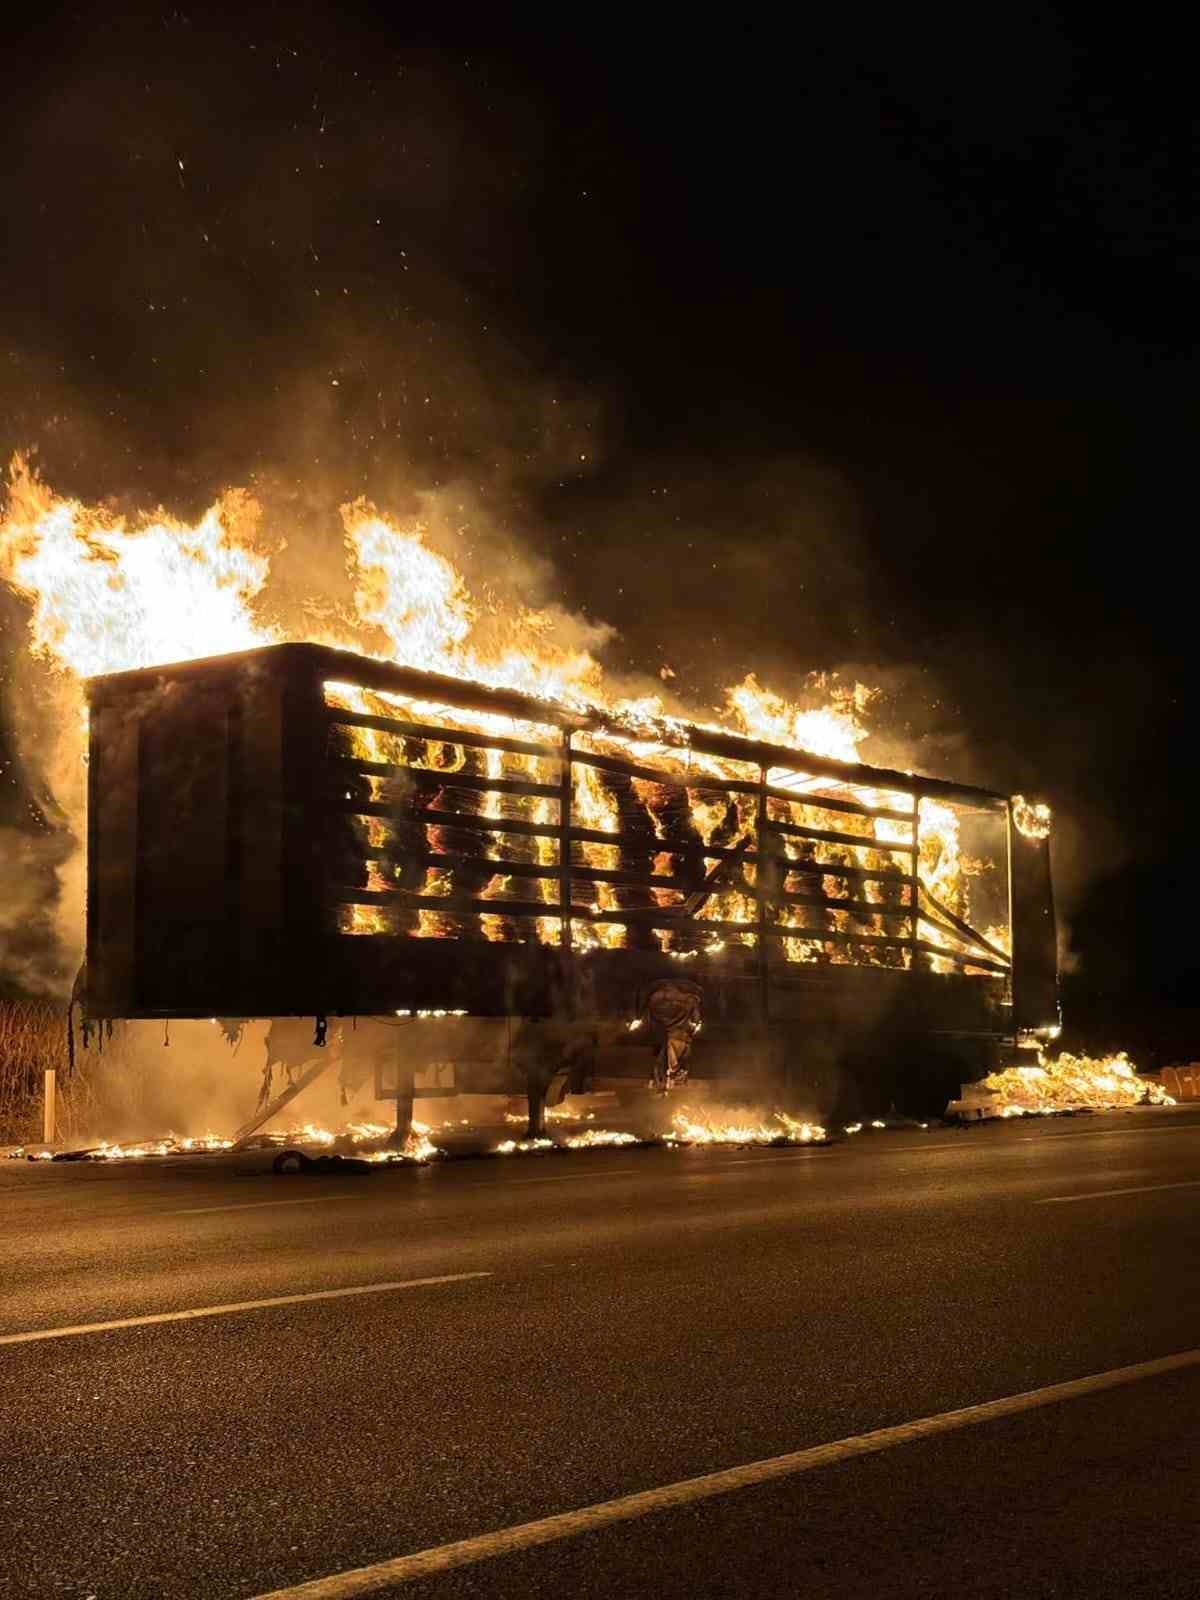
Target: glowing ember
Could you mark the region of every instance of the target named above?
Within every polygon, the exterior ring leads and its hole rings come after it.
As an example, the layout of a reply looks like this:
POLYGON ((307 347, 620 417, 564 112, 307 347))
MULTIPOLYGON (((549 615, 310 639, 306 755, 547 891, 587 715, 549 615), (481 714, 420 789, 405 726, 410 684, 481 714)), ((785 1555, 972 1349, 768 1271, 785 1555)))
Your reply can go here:
POLYGON ((373 1152, 365 1156, 367 1160, 379 1163, 399 1162, 414 1163, 424 1163, 441 1157, 444 1153, 429 1138, 430 1131, 426 1125, 414 1122, 410 1133, 404 1145, 398 1150, 382 1150, 373 1152))
POLYGON ((267 1135, 273 1142, 284 1144, 316 1144, 330 1147, 338 1136, 330 1130, 309 1123, 287 1129, 273 1130, 267 1135))
POLYGON ((233 1149, 233 1140, 209 1133, 198 1137, 180 1138, 170 1133, 162 1138, 125 1143, 103 1141, 96 1147, 86 1152, 87 1158, 94 1161, 111 1160, 139 1159, 180 1154, 213 1153, 233 1149))
POLYGON ((327 1148, 336 1144, 355 1146, 355 1153, 374 1161, 426 1161, 444 1154, 428 1137, 432 1131, 428 1124, 413 1120, 406 1143, 398 1149, 387 1149, 368 1153, 358 1150, 358 1146, 374 1144, 393 1136, 394 1129, 386 1124, 365 1121, 348 1123, 338 1132, 310 1123, 284 1130, 272 1130, 261 1136, 273 1144, 283 1146, 314 1144, 327 1148))
MULTIPOLYGON (((348 1122, 345 1130, 356 1142, 363 1141, 381 1140, 387 1138, 393 1130, 387 1124, 368 1122, 348 1122)), ((414 1130, 419 1129, 423 1132, 429 1131, 421 1124, 413 1123, 414 1130)))
POLYGON ((729 1144, 744 1145, 795 1143, 803 1144, 825 1141, 826 1129, 816 1124, 799 1121, 778 1110, 772 1112, 765 1122, 717 1122, 701 1113, 694 1113, 682 1106, 672 1119, 671 1129, 665 1137, 666 1142, 691 1145, 729 1144))
POLYGON ((1124 1051, 1102 1059, 1063 1053, 1053 1060, 1040 1053, 1038 1065, 1013 1067, 987 1076, 981 1087, 996 1098, 992 1115, 1007 1116, 1050 1113, 1085 1109, 1102 1110, 1145 1104, 1168 1105, 1176 1103, 1160 1085, 1138 1077, 1135 1067, 1124 1051))
MULTIPOLYGON (((549 1123, 564 1122, 594 1121, 595 1111, 589 1111, 581 1116, 564 1106, 546 1107, 543 1120, 549 1123)), ((526 1113, 509 1111, 504 1113, 504 1120, 509 1123, 526 1123, 528 1119, 526 1113)))
MULTIPOLYGON (((328 1150, 335 1145, 353 1147, 355 1153, 372 1160, 427 1161, 444 1154, 429 1138, 432 1131, 428 1125, 414 1120, 408 1139, 402 1148, 366 1154, 357 1147, 379 1143, 393 1134, 393 1128, 386 1124, 362 1121, 348 1123, 338 1132, 312 1123, 261 1132, 252 1136, 247 1147, 279 1148, 313 1146, 328 1150)), ((211 1133, 182 1138, 171 1133, 159 1138, 127 1142, 102 1141, 95 1147, 68 1153, 83 1159, 98 1161, 136 1159, 188 1154, 217 1153, 235 1149, 235 1142, 230 1138, 211 1133)), ((54 1159, 54 1152, 39 1152, 30 1159, 54 1159)))
POLYGON ((494 1154, 506 1155, 551 1149, 555 1148, 554 1140, 543 1137, 517 1140, 511 1139, 503 1141, 495 1147, 494 1154))
POLYGON ((1032 839, 1046 839, 1050 834, 1052 822, 1051 808, 1047 804, 1027 801, 1024 796, 1014 795, 1011 802, 1013 822, 1020 833, 1032 839))
POLYGON ((631 1133, 613 1130, 588 1129, 583 1132, 568 1137, 562 1142, 567 1149, 584 1149, 632 1145, 640 1143, 637 1136, 631 1133))

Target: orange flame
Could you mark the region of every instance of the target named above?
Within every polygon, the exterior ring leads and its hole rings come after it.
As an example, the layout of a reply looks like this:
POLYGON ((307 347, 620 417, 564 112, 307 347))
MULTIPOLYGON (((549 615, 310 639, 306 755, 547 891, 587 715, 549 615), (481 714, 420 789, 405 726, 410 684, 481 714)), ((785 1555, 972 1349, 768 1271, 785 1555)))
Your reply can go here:
MULTIPOLYGON (((10 467, 8 503, 0 527, 0 576, 29 603, 30 649, 72 685, 91 674, 179 661, 313 635, 308 616, 296 631, 268 626, 256 612, 268 595, 271 566, 259 535, 260 508, 245 491, 229 490, 193 525, 161 512, 130 518, 55 495, 20 455, 10 467)), ((754 831, 754 797, 739 796, 732 832, 726 806, 695 783, 705 775, 746 778, 744 764, 696 753, 656 693, 631 700, 607 689, 598 661, 554 611, 499 607, 472 594, 461 571, 431 546, 423 526, 402 524, 360 499, 341 508, 356 619, 333 642, 423 669, 513 688, 569 706, 601 711, 609 721, 596 743, 684 779, 697 837, 726 847, 754 831)), ((726 725, 751 737, 828 757, 858 761, 875 690, 815 674, 808 681, 801 706, 748 676, 725 692, 726 725)), ((951 807, 925 799, 920 810, 920 871, 929 888, 959 916, 968 916, 971 864, 960 852, 958 816, 951 807)), ((833 896, 869 902, 879 894, 838 887, 837 866, 890 868, 895 857, 870 847, 911 840, 908 823, 857 817, 831 831, 863 833, 863 845, 823 845, 815 862, 829 865, 833 896)), ((553 878, 518 879, 496 872, 480 893, 494 903, 481 926, 489 938, 511 938, 514 921, 502 911, 505 897, 545 900, 548 915, 536 919, 538 937, 549 942, 561 933, 553 878)), ((899 951, 829 941, 791 905, 781 914, 798 932, 783 943, 795 960, 900 960, 899 951)), ((597 768, 576 764, 573 805, 581 826, 615 836, 621 827, 619 807, 597 768)), ((571 936, 577 947, 626 944, 626 927, 602 917, 631 902, 614 884, 595 883, 589 916, 572 917, 571 936)), ((748 863, 738 880, 721 884, 700 913, 700 921, 755 923, 754 866, 748 863)), ((411 716, 538 738, 495 714, 466 714, 408 701, 411 716)), ((386 932, 388 916, 377 906, 346 905, 339 914, 345 932, 386 932)), ((555 840, 514 847, 499 840, 490 847, 495 859, 556 864, 555 840)), ((773 769, 767 779, 819 807, 816 791, 831 783, 796 770, 773 769)), ((386 734, 357 728, 351 748, 364 759, 387 765, 386 734)), ((415 920, 419 932, 444 936, 456 928, 453 915, 421 907, 415 920)), ((615 868, 617 846, 593 841, 579 845, 583 866, 615 868)), ((491 751, 487 774, 549 779, 531 757, 515 770, 491 751)), ((869 930, 873 919, 833 910, 822 926, 842 934, 869 930)), ((331 703, 367 710, 366 690, 330 684, 331 703)), ((526 815, 546 824, 556 821, 558 800, 536 796, 526 815)), ((1049 812, 1016 798, 1013 816, 1049 827, 1049 812)), ((434 896, 451 887, 451 878, 431 866, 419 893, 434 896)), ((869 805, 897 808, 900 799, 859 787, 852 794, 869 805)), ((480 815, 500 818, 501 795, 484 792, 480 815)), ((659 829, 652 796, 643 788, 635 793, 654 829, 659 829)), ((725 935, 733 945, 756 942, 750 928, 725 935)), ((78 824, 82 797, 77 791, 64 805, 78 824)), ((651 904, 678 904, 673 891, 656 890, 651 904)), ((437 827, 426 830, 431 853, 440 853, 437 827)), ((922 931, 931 943, 948 943, 944 933, 922 931)), ((894 925, 904 908, 893 900, 888 911, 894 925)), ((77 728, 62 732, 78 751, 77 728)))
POLYGON ((1094 1058, 1063 1052, 1054 1059, 1039 1051, 1038 1065, 1012 1067, 983 1078, 982 1087, 994 1100, 988 1114, 1006 1117, 1086 1109, 1099 1110, 1126 1107, 1141 1104, 1174 1105, 1175 1101, 1157 1082, 1141 1079, 1125 1051, 1106 1057, 1094 1058))

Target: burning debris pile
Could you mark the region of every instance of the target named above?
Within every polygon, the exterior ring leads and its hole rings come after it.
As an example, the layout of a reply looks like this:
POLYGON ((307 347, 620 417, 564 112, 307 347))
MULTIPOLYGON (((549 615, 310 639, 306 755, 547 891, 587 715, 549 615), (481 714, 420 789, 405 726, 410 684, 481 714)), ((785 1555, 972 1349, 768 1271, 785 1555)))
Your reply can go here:
POLYGON ((1169 1105, 1176 1103, 1158 1083, 1139 1077, 1135 1067, 1124 1052, 1099 1059, 1063 1052, 1053 1059, 1040 1052, 1037 1066, 1016 1066, 990 1075, 972 1087, 957 1105, 978 1115, 1000 1117, 1055 1114, 1085 1110, 1118 1109, 1142 1104, 1169 1105))

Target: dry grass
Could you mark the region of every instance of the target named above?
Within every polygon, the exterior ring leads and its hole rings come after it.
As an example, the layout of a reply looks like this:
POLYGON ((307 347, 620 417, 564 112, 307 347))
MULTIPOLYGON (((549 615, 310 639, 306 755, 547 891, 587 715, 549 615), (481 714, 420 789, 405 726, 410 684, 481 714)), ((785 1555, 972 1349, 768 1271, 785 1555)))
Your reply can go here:
POLYGON ((52 1067, 58 1071, 58 1107, 60 1136, 68 1137, 81 1125, 91 1098, 86 1056, 77 1051, 76 1072, 69 1077, 65 1008, 32 1001, 0 1002, 0 1143, 40 1142, 42 1131, 43 1072, 52 1067))

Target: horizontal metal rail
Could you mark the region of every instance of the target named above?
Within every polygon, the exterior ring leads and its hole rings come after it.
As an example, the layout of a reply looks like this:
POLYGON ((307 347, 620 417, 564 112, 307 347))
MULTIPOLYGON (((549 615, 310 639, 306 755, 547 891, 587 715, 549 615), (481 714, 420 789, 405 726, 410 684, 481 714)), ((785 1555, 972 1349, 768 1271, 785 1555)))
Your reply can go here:
POLYGON ((433 826, 441 828, 456 828, 471 831, 510 833, 528 837, 559 839, 559 827, 555 822, 532 822, 517 818, 491 818, 472 813, 462 813, 428 809, 416 811, 404 817, 397 817, 395 807, 383 803, 352 800, 330 802, 329 809, 340 814, 376 816, 402 826, 433 826))
POLYGON ((403 737, 479 749, 489 749, 559 761, 562 755, 561 747, 498 734, 486 734, 350 711, 327 705, 326 712, 330 723, 371 729, 403 737))
POLYGON ((654 783, 662 787, 686 790, 757 794, 759 787, 757 783, 744 780, 727 779, 698 770, 694 772, 674 773, 618 758, 582 750, 573 746, 571 752, 571 765, 584 765, 616 775, 635 778, 654 783))
MULTIPOLYGON (((585 765, 617 775, 641 779, 665 788, 701 792, 758 795, 761 788, 759 783, 745 780, 727 779, 700 771, 676 773, 616 758, 579 750, 573 747, 571 755, 572 765, 585 765)), ((860 802, 815 794, 802 794, 768 785, 765 792, 768 798, 785 804, 806 806, 813 809, 911 823, 911 813, 883 807, 872 807, 860 802)))
POLYGON ((819 877, 838 877, 848 879, 856 879, 860 882, 877 882, 908 888, 910 880, 897 866, 891 871, 876 869, 865 869, 839 863, 816 862, 785 857, 773 857, 772 860, 785 870, 787 876, 800 875, 819 877))
POLYGON ((795 824, 778 823, 767 819, 761 824, 764 830, 787 837, 799 837, 819 842, 838 843, 866 849, 895 853, 916 854, 915 844, 880 840, 870 835, 860 835, 810 828, 795 824))
POLYGON ((738 848, 737 844, 730 846, 714 846, 696 842, 685 842, 626 832, 612 833, 600 830, 571 826, 570 837, 573 843, 595 843, 631 851, 648 852, 655 855, 667 854, 716 859, 736 859, 753 862, 759 858, 756 853, 738 848))
POLYGON ((907 903, 891 904, 847 898, 840 898, 801 894, 784 891, 762 897, 791 905, 808 906, 880 916, 898 920, 911 921, 911 906, 907 903))
POLYGON ((873 819, 892 820, 912 825, 912 812, 879 807, 870 807, 860 802, 811 794, 801 794, 767 785, 766 794, 768 799, 818 810, 857 815, 873 819))
MULTIPOLYGON (((818 943, 864 944, 910 950, 914 947, 913 941, 909 937, 897 938, 871 934, 861 934, 805 928, 794 929, 770 924, 765 930, 769 937, 788 937, 818 943)), ((914 946, 918 951, 950 961, 957 965, 976 967, 1007 976, 1009 969, 987 959, 970 954, 951 951, 919 939, 914 946)))
POLYGON ((616 909, 604 908, 593 910, 576 906, 571 913, 575 919, 597 924, 637 925, 660 931, 678 932, 685 931, 689 937, 711 931, 733 931, 753 934, 757 932, 757 923, 730 922, 700 917, 685 919, 672 915, 670 908, 653 907, 616 909))
POLYGON ((490 868, 494 874, 535 879, 560 879, 561 871, 557 862, 543 863, 518 860, 507 860, 458 852, 439 852, 435 851, 417 852, 406 851, 395 855, 381 850, 365 852, 363 860, 384 860, 452 871, 459 867, 490 868))
POLYGON ((676 877, 662 874, 644 874, 633 869, 607 868, 596 868, 571 864, 569 875, 572 880, 584 883, 603 883, 621 886, 658 888, 675 890, 684 895, 698 891, 702 887, 699 883, 683 881, 676 877))
MULTIPOLYGON (((449 870, 462 866, 472 868, 491 868, 495 874, 536 879, 560 879, 562 875, 559 864, 509 860, 449 851, 406 851, 394 853, 378 848, 364 851, 363 860, 383 860, 449 870)), ((568 875, 571 880, 583 884, 603 883, 629 887, 673 890, 683 896, 699 891, 701 884, 661 874, 645 874, 632 869, 596 868, 572 865, 568 875)))
MULTIPOLYGON (((998 976, 1007 977, 1009 972, 986 960, 941 949, 923 942, 917 945, 918 950, 936 954, 941 958, 959 967, 982 968, 998 976)), ((814 963, 782 960, 771 956, 768 949, 768 967, 774 979, 794 975, 800 975, 813 970, 814 963)), ((862 939, 853 935, 813 934, 805 935, 799 932, 791 936, 813 943, 833 942, 838 943, 861 943, 862 939)), ((876 964, 865 964, 858 969, 877 972, 883 970, 908 972, 909 968, 883 968, 876 964)), ((895 941, 897 948, 912 950, 911 940, 895 941)), ((845 970, 845 964, 839 964, 839 970, 845 970)))
POLYGON ((338 904, 358 904, 385 907, 400 911, 435 911, 457 916, 503 915, 517 917, 559 917, 561 913, 557 898, 551 901, 485 900, 473 896, 421 894, 398 890, 384 890, 376 891, 350 887, 334 890, 334 901, 338 904))
POLYGON ((524 779, 494 777, 420 766, 414 763, 384 763, 350 757, 337 757, 330 765, 334 773, 358 774, 388 778, 408 777, 414 774, 430 780, 430 787, 461 788, 487 793, 492 792, 551 798, 557 801, 560 797, 559 785, 524 779))
POLYGON ((763 930, 768 937, 795 938, 812 942, 831 942, 843 944, 860 944, 878 947, 890 947, 902 950, 910 949, 912 941, 909 935, 900 936, 872 933, 862 933, 839 930, 816 928, 809 924, 792 926, 776 922, 766 924, 763 930))

